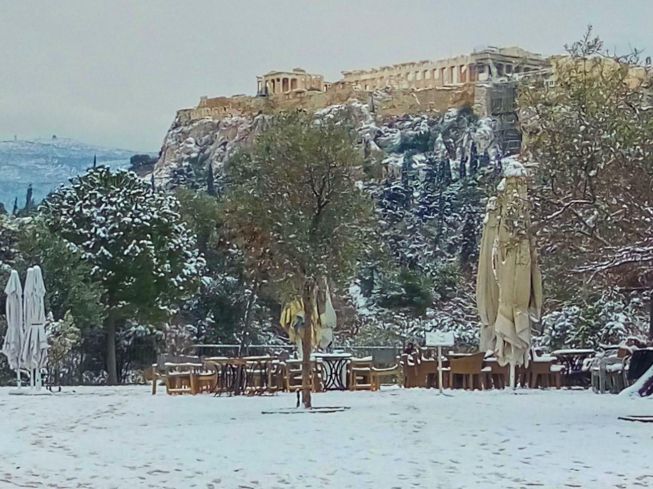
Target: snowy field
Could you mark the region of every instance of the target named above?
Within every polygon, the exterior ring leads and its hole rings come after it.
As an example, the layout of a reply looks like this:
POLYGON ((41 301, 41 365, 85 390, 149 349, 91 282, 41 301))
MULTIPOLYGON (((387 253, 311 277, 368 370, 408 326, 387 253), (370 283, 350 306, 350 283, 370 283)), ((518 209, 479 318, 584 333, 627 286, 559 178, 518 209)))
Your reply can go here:
POLYGON ((618 415, 653 414, 653 402, 581 391, 467 392, 455 391, 451 397, 439 397, 434 390, 392 389, 378 393, 348 392, 315 395, 314 405, 351 406, 349 411, 330 414, 261 414, 265 411, 294 407, 295 396, 286 394, 261 398, 167 397, 163 392, 152 398, 147 387, 65 389, 63 393, 47 397, 9 396, 10 389, 0 388, 0 488, 176 488, 335 488, 518 488, 541 487, 624 488, 653 487, 653 424, 618 421, 618 415))

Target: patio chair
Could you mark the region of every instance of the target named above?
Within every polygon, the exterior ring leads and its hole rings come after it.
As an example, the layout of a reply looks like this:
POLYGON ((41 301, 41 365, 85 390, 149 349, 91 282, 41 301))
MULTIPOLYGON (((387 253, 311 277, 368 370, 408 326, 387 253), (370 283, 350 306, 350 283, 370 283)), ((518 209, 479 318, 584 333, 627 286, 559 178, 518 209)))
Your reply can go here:
POLYGON ((158 382, 164 382, 167 394, 178 393, 186 393, 186 390, 190 391, 190 370, 192 366, 201 366, 202 363, 198 356, 184 356, 165 354, 160 354, 157 359, 157 363, 153 364, 151 369, 152 395, 156 395, 158 382), (168 382, 168 376, 172 377, 168 382))
POLYGON ((496 389, 504 389, 508 383, 509 375, 509 365, 501 366, 499 365, 497 360, 495 358, 487 361, 487 365, 484 368, 486 371, 484 380, 486 388, 490 387, 490 386, 496 389))
POLYGON ((617 393, 625 388, 624 368, 624 358, 619 356, 618 351, 611 351, 595 357, 591 363, 590 367, 591 379, 591 386, 593 391, 601 394, 606 392, 617 393))
POLYGON ((373 386, 372 374, 373 366, 373 357, 369 356, 370 357, 358 358, 351 358, 348 365, 349 375, 349 389, 354 391, 359 390, 372 390, 373 386))
POLYGON ((449 359, 449 386, 453 388, 456 377, 461 375, 462 379, 462 387, 465 389, 473 389, 478 385, 480 389, 483 389, 483 378, 482 371, 485 352, 479 352, 468 356, 449 359))
POLYGON ((194 367, 201 367, 201 364, 189 363, 166 363, 164 377, 166 388, 166 393, 170 395, 193 394, 192 375, 194 367))
POLYGON ((560 389, 562 382, 562 366, 555 364, 553 360, 548 361, 531 361, 528 368, 528 383, 529 387, 535 389, 541 387, 550 387, 554 385, 558 389, 560 389))
POLYGON ((201 393, 211 393, 215 391, 218 383, 218 371, 214 364, 206 363, 201 367, 193 367, 191 370, 190 382, 191 392, 194 395, 201 393))
MULTIPOLYGON (((289 392, 295 392, 303 390, 302 367, 302 360, 287 360, 285 366, 285 390, 289 392)), ((321 376, 320 364, 317 361, 311 360, 313 374, 311 378, 309 379, 312 392, 320 392, 323 390, 321 376)))
POLYGON ((397 385, 402 385, 403 381, 402 377, 402 370, 401 365, 397 364, 391 367, 381 368, 372 367, 372 373, 371 377, 372 389, 373 391, 380 390, 381 384, 381 379, 388 378, 393 380, 392 384, 397 385))
POLYGON ((409 354, 402 354, 400 362, 404 379, 404 387, 409 388, 419 387, 423 388, 435 386, 437 375, 437 361, 433 358, 424 358, 421 352, 419 351, 409 354))

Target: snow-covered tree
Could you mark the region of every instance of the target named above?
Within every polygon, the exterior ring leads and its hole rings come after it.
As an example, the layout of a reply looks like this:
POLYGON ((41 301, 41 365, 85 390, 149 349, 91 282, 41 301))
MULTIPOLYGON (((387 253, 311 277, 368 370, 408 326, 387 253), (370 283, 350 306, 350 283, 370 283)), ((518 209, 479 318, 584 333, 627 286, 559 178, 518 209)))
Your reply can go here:
MULTIPOLYGON (((356 184, 356 173, 362 171, 362 157, 355 147, 352 133, 345 127, 325 118, 317 120, 302 114, 280 116, 257 139, 253 147, 232 166, 234 172, 231 188, 226 196, 225 219, 234 244, 242 250, 250 267, 265 271, 271 283, 278 287, 282 301, 299 296, 304 300, 304 322, 311 325, 315 289, 321 276, 336 281, 351 278, 361 252, 367 244, 365 233, 370 200, 356 184)), ((309 360, 312 343, 310 334, 304 333, 304 406, 311 407, 309 383, 311 365, 309 360)))
POLYGON ((623 56, 607 55, 600 39, 593 36, 590 29, 582 40, 567 47, 569 56, 554 61, 555 84, 551 87, 536 79, 528 80, 520 90, 521 123, 525 133, 525 149, 530 158, 536 163, 534 192, 535 204, 534 219, 537 223, 538 241, 543 248, 544 267, 565 280, 554 280, 569 290, 570 271, 603 272, 608 284, 640 285, 640 279, 653 284, 653 276, 650 271, 653 262, 653 134, 652 80, 650 70, 638 63, 637 52, 623 56), (609 273, 620 273, 624 281, 609 273))
POLYGON ((163 322, 174 310, 179 301, 195 292, 204 261, 197 251, 194 237, 183 223, 178 212, 178 203, 173 195, 156 192, 133 173, 123 172, 112 173, 107 167, 99 167, 71 181, 71 185, 60 189, 49 196, 42 208, 44 221, 50 230, 80 252, 83 259, 91 265, 91 277, 102 285, 106 316, 104 324, 106 335, 106 359, 109 384, 118 382, 116 364, 116 332, 129 319, 138 319, 152 323, 163 322))

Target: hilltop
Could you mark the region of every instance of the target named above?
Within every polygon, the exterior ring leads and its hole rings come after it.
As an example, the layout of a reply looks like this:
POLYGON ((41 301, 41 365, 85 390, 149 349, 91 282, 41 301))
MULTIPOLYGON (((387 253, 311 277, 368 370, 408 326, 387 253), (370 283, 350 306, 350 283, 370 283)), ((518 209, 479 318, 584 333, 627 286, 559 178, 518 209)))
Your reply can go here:
POLYGON ((19 206, 24 205, 25 192, 28 185, 32 183, 35 201, 39 201, 60 184, 66 183, 69 179, 83 172, 92 165, 95 156, 98 164, 108 165, 113 168, 126 168, 129 164, 129 160, 135 151, 90 145, 73 139, 52 137, 48 139, 21 140, 19 139, 0 141, 0 201, 9 212, 13 208, 14 198, 18 197, 19 206))

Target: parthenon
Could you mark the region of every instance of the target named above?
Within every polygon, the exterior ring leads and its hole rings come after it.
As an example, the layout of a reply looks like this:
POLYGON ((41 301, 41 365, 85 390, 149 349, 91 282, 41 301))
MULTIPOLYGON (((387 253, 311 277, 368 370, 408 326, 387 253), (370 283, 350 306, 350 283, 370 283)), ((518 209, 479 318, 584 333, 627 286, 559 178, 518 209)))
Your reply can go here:
POLYGON ((341 80, 326 83, 323 75, 309 72, 301 68, 284 71, 274 70, 257 77, 257 88, 255 97, 240 95, 229 97, 202 97, 197 106, 178 111, 179 120, 193 120, 205 118, 219 119, 228 116, 234 116, 282 107, 322 107, 328 104, 340 103, 349 97, 367 97, 366 92, 388 89, 394 90, 396 97, 400 98, 408 92, 412 92, 411 100, 415 99, 417 105, 434 110, 446 109, 447 105, 458 102, 452 101, 455 93, 463 94, 460 99, 468 101, 483 98, 479 85, 487 82, 515 80, 527 74, 543 74, 550 71, 551 65, 550 58, 516 47, 501 48, 489 46, 469 53, 444 59, 402 63, 370 69, 343 71, 341 80), (481 95, 475 98, 476 91, 481 95))
MULTIPOLYGON (((352 86, 354 90, 369 91, 386 88, 407 89, 434 88, 460 85, 505 77, 515 77, 544 68, 548 63, 544 57, 517 47, 500 48, 489 46, 471 53, 444 59, 402 63, 372 69, 343 71, 343 79, 338 83, 352 86)), ((288 94, 298 91, 312 90, 317 91, 328 91, 330 84, 324 82, 323 75, 307 73, 304 69, 296 68, 291 71, 272 71, 257 78, 257 96, 288 94)))
POLYGON ((460 85, 504 77, 508 77, 539 70, 546 66, 547 62, 541 55, 529 52, 517 47, 502 48, 488 47, 471 53, 441 60, 412 62, 365 70, 342 71, 343 80, 358 89, 366 91, 388 87, 401 89, 414 88, 430 88, 460 85))

